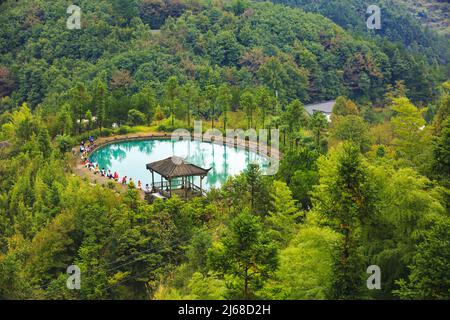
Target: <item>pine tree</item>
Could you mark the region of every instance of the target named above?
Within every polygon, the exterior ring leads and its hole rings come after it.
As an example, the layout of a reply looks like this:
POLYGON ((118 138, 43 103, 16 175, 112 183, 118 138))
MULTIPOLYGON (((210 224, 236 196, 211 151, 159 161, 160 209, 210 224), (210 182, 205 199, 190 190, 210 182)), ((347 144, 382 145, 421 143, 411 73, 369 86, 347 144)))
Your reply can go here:
POLYGON ((95 110, 96 122, 97 126, 100 130, 104 127, 106 119, 106 103, 108 92, 106 83, 102 80, 98 79, 94 82, 95 84, 94 93, 93 97, 95 110))
POLYGON ((413 259, 413 263, 409 267, 411 271, 408 278, 397 281, 400 288, 393 293, 404 299, 427 299, 450 300, 450 219, 447 217, 440 217, 431 228, 424 233, 424 239, 418 246, 413 259))
POLYGON ((37 138, 39 149, 41 151, 45 158, 49 157, 52 151, 50 137, 47 129, 42 127, 39 131, 37 138))
POLYGON ((262 287, 264 283, 276 269, 278 262, 278 253, 275 245, 264 235, 263 228, 260 218, 244 211, 235 217, 231 222, 230 228, 219 246, 213 247, 209 252, 209 261, 215 270, 234 276, 238 281, 229 283, 229 298, 240 299, 250 299, 255 297, 255 292, 262 287))
POLYGON ((316 148, 318 149, 320 148, 321 134, 324 129, 327 128, 328 124, 327 120, 324 114, 320 112, 315 112, 312 116, 310 120, 310 127, 312 130, 314 134, 316 142, 316 148))
POLYGON ((269 211, 266 221, 273 233, 276 240, 285 245, 289 242, 295 230, 295 227, 301 215, 296 204, 296 200, 293 199, 291 191, 285 182, 277 181, 273 181, 270 197, 271 197, 271 203, 273 210, 269 211))
POLYGON ((362 263, 363 262, 360 252, 361 241, 360 237, 361 229, 373 215, 375 211, 372 189, 369 183, 367 173, 362 161, 359 148, 351 143, 344 143, 343 148, 331 156, 327 162, 322 163, 320 181, 313 194, 313 204, 316 210, 328 218, 331 224, 337 232, 341 234, 341 240, 337 245, 338 255, 334 257, 334 275, 331 298, 338 299, 359 299, 363 283, 363 276, 365 270, 362 263))
POLYGON ((231 102, 232 98, 231 91, 229 86, 225 84, 222 84, 219 88, 216 100, 218 105, 221 106, 222 113, 223 119, 223 128, 224 132, 225 132, 227 128, 228 116, 228 112, 231 106, 231 102))
POLYGON ((175 107, 176 99, 178 95, 178 81, 177 77, 173 76, 167 80, 167 81, 165 85, 165 92, 166 98, 168 102, 170 112, 171 122, 172 127, 174 127, 174 118, 175 116, 174 111, 175 107))
POLYGON ((404 98, 394 98, 391 108, 395 113, 395 114, 391 121, 396 138, 393 142, 400 156, 410 161, 414 162, 418 154, 417 150, 420 150, 424 137, 424 127, 426 123, 422 115, 422 111, 413 105, 408 99, 403 97, 404 98))
POLYGON ((240 101, 240 105, 244 111, 246 115, 247 119, 247 127, 248 129, 252 127, 253 123, 253 116, 255 105, 255 98, 252 92, 248 91, 245 91, 241 96, 240 101))

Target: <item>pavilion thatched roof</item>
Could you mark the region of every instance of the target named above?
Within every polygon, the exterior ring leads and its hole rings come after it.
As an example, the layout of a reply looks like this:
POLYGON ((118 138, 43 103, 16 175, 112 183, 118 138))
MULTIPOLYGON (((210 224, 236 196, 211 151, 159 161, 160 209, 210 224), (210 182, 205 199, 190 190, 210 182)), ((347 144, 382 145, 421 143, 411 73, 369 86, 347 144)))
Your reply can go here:
POLYGON ((148 170, 156 172, 166 179, 166 180, 180 177, 193 176, 206 176, 210 169, 204 169, 200 167, 187 162, 183 159, 179 157, 173 156, 168 158, 147 164, 146 167, 148 170))

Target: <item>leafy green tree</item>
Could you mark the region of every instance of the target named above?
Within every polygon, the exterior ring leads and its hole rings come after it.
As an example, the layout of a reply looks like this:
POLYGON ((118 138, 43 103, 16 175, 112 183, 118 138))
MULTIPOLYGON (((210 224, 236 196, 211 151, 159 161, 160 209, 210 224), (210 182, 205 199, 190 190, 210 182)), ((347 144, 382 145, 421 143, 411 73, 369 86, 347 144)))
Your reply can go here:
POLYGON ((247 212, 242 212, 231 221, 230 229, 221 242, 212 248, 209 252, 210 263, 215 270, 231 276, 236 279, 235 281, 229 280, 229 298, 248 299, 254 298, 257 290, 262 288, 264 282, 268 280, 277 267, 278 259, 276 246, 265 237, 263 231, 263 227, 259 217, 252 215, 247 212))
POLYGON ((56 127, 57 127, 58 132, 62 135, 66 134, 67 135, 71 133, 73 122, 71 116, 70 110, 70 106, 66 103, 61 109, 61 110, 58 114, 56 127))
POLYGON ((273 210, 271 210, 265 220, 268 225, 275 240, 284 245, 288 243, 294 232, 301 215, 296 205, 296 201, 292 197, 292 193, 286 183, 279 181, 274 181, 272 185, 271 194, 270 192, 272 206, 273 210))
POLYGON ((337 299, 356 299, 360 297, 363 284, 362 276, 365 270, 363 266, 363 258, 360 253, 361 240, 360 235, 361 229, 375 213, 375 202, 372 187, 368 180, 368 173, 365 167, 358 147, 350 143, 345 143, 342 149, 326 161, 321 164, 320 171, 320 181, 313 194, 313 204, 318 212, 328 218, 335 231, 342 235, 342 239, 337 246, 337 253, 334 259, 333 269, 334 275, 331 297, 337 299))
POLYGON ((157 105, 156 110, 155 108, 155 113, 154 118, 156 121, 160 121, 164 119, 164 117, 165 117, 163 112, 160 106, 161 105, 157 105))
POLYGON ((433 143, 433 150, 432 167, 434 176, 439 180, 442 181, 443 185, 450 189, 450 132, 450 118, 449 118, 443 122, 441 132, 441 137, 436 137, 433 143))
POLYGON ((370 148, 371 142, 371 137, 369 133, 369 127, 367 123, 361 117, 354 115, 350 115, 348 116, 340 117, 333 122, 331 133, 332 136, 341 140, 347 141, 351 141, 359 147, 361 151, 366 151, 370 148))
POLYGON ((113 9, 115 14, 122 19, 123 19, 126 24, 130 22, 132 18, 138 16, 139 12, 138 7, 138 1, 136 0, 132 0, 124 2, 124 1, 117 0, 113 0, 112 3, 113 9))
POLYGON ((247 119, 247 128, 252 128, 253 122, 253 115, 255 107, 255 98, 252 92, 248 90, 247 90, 241 95, 240 100, 240 105, 244 111, 246 115, 247 119))
POLYGON ((208 85, 205 89, 206 98, 206 102, 209 115, 211 119, 211 128, 215 128, 214 122, 215 120, 217 108, 216 104, 217 100, 217 96, 218 90, 216 86, 214 85, 208 85))
POLYGON ((209 42, 209 53, 212 58, 214 63, 224 66, 232 65, 236 64, 241 54, 241 46, 237 40, 235 34, 232 32, 227 30, 223 30, 218 32, 216 36, 212 36, 209 42))
POLYGON ((216 100, 217 100, 217 104, 221 107, 223 119, 223 128, 224 132, 225 132, 227 128, 228 116, 228 111, 230 110, 232 98, 231 90, 229 86, 225 84, 222 84, 218 89, 216 100))
POLYGON ((199 229, 198 232, 195 232, 192 238, 188 250, 187 248, 186 256, 189 262, 189 266, 196 271, 200 272, 202 275, 206 276, 208 272, 207 257, 207 253, 208 249, 212 246, 212 238, 208 231, 204 229, 199 229))
POLYGON ((185 104, 186 110, 186 117, 187 125, 191 127, 191 117, 194 110, 194 106, 197 104, 200 97, 200 90, 198 86, 195 82, 188 82, 187 84, 183 86, 183 100, 185 104))
POLYGON ((174 126, 174 116, 175 118, 174 112, 176 100, 178 96, 179 92, 179 86, 177 77, 173 76, 169 78, 165 84, 165 96, 167 100, 171 119, 171 124, 173 128, 174 126))
POLYGON ((71 136, 64 134, 65 135, 60 135, 56 136, 56 144, 61 154, 63 154, 70 151, 72 147, 74 144, 74 140, 71 136))
POLYGON ((263 215, 267 212, 268 192, 268 188, 267 183, 262 175, 259 165, 255 164, 249 164, 246 170, 244 170, 243 176, 245 180, 246 187, 248 191, 250 200, 250 208, 252 213, 263 215))
POLYGON ((308 123, 308 119, 303 104, 298 100, 294 100, 286 107, 286 111, 283 115, 283 121, 286 126, 289 133, 289 140, 291 141, 291 145, 295 138, 301 127, 305 127, 308 123))
POLYGON ((39 147, 39 149, 46 158, 50 155, 52 150, 51 147, 51 143, 49 134, 47 129, 45 128, 41 128, 39 131, 37 138, 39 147))
POLYGON ((424 142, 424 138, 425 133, 424 131, 425 121, 422 116, 422 111, 418 109, 406 98, 397 98, 393 100, 391 108, 395 113, 391 121, 396 138, 393 142, 400 156, 414 162, 417 157, 418 152, 417 151, 424 142))
POLYGON ((107 90, 107 86, 105 82, 99 80, 95 89, 95 93, 93 99, 95 104, 96 110, 95 112, 97 120, 96 118, 97 127, 101 130, 104 125, 106 121, 106 102, 108 93, 107 90))
POLYGON ((72 88, 70 92, 72 100, 71 104, 74 111, 75 117, 78 123, 78 133, 82 133, 82 127, 83 117, 85 114, 86 109, 91 100, 91 97, 84 84, 79 82, 74 88, 72 88))
POLYGON ((442 84, 442 92, 439 103, 438 109, 433 120, 434 132, 436 135, 440 135, 442 127, 443 124, 446 119, 450 117, 450 81, 447 81, 442 84))
POLYGON ((92 112, 89 110, 87 110, 85 114, 85 120, 87 121, 88 125, 87 124, 88 130, 91 130, 92 126, 93 120, 92 112))
POLYGON ((410 168, 395 169, 383 161, 380 165, 370 168, 371 182, 375 184, 376 207, 380 210, 372 217, 363 229, 363 237, 365 252, 369 253, 367 260, 372 264, 376 264, 383 270, 382 287, 372 298, 393 299, 392 291, 399 288, 394 281, 407 278, 409 273, 407 266, 412 264, 412 259, 417 249, 421 234, 429 228, 430 224, 435 218, 445 213, 444 203, 441 192, 434 188, 430 188, 430 181, 410 168))
POLYGON ((293 197, 296 199, 303 210, 309 210, 312 206, 311 196, 310 194, 314 186, 318 183, 319 179, 319 175, 316 168, 303 168, 300 170, 295 171, 291 179, 290 188, 292 191, 293 197))
POLYGON ((283 83, 283 80, 287 78, 287 73, 279 59, 275 57, 272 57, 265 62, 260 68, 257 73, 260 80, 277 95, 281 88, 283 83))
POLYGON ((146 122, 146 115, 138 110, 134 109, 130 109, 128 112, 128 123, 131 125, 144 125, 146 122))
POLYGON ((336 99, 336 100, 335 104, 333 108, 333 115, 343 116, 354 115, 359 115, 359 111, 357 105, 351 100, 345 97, 341 96, 336 99))
POLYGON ((198 272, 194 273, 188 284, 189 295, 185 296, 184 299, 207 300, 220 300, 224 299, 226 294, 226 290, 225 281, 221 279, 214 275, 209 275, 205 276, 198 272))
POLYGON ((273 111, 275 102, 273 97, 270 95, 270 91, 265 87, 259 87, 256 92, 256 103, 260 111, 262 127, 265 128, 267 115, 272 111, 273 111))
POLYGON ((302 226, 301 228, 290 242, 288 246, 280 251, 279 265, 274 278, 268 281, 261 294, 264 298, 285 300, 320 299, 328 299, 333 285, 333 260, 335 247, 335 243, 339 241, 340 235, 329 228, 314 226, 302 226))
POLYGON ((316 143, 316 148, 319 149, 321 140, 321 135, 324 129, 328 128, 328 122, 324 114, 320 112, 315 112, 311 117, 309 124, 310 124, 310 127, 314 134, 316 143))
POLYGON ((231 4, 232 9, 234 14, 237 16, 243 14, 248 7, 249 6, 249 2, 245 0, 233 0, 231 4))
POLYGON ((403 299, 431 299, 446 300, 450 299, 450 265, 448 262, 450 258, 450 219, 447 217, 440 217, 434 224, 431 229, 424 233, 424 238, 418 246, 414 256, 412 265, 409 267, 411 271, 408 278, 400 280, 396 283, 401 287, 393 292, 403 299))
POLYGON ((387 92, 385 95, 386 105, 390 105, 393 103, 394 99, 399 98, 406 97, 407 95, 407 91, 408 91, 403 80, 399 80, 398 82, 397 80, 394 86, 388 84, 387 88, 387 92))
POLYGON ((132 108, 137 110, 141 112, 145 115, 147 120, 151 120, 153 118, 157 101, 156 100, 155 93, 152 89, 148 87, 144 87, 141 91, 133 95, 131 99, 132 108))

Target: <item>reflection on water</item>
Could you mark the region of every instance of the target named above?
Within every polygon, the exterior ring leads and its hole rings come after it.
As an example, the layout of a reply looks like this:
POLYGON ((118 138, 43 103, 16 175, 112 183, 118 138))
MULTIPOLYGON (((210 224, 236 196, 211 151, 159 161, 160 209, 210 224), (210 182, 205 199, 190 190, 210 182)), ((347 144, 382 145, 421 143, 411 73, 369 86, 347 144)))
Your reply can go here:
MULTIPOLYGON (((113 171, 117 171, 120 177, 125 176, 130 177, 135 181, 141 180, 144 187, 147 183, 151 186, 151 174, 146 168, 146 164, 152 162, 164 159, 171 156, 177 156, 184 157, 189 162, 207 169, 212 168, 207 177, 203 182, 206 189, 217 188, 226 181, 227 177, 238 174, 244 170, 249 163, 256 163, 260 165, 263 170, 268 167, 268 160, 263 156, 258 155, 254 152, 226 146, 196 141, 145 140, 135 141, 120 142, 103 147, 95 151, 90 158, 92 162, 99 163, 100 168, 110 169, 113 171)), ((155 173, 155 181, 160 181, 160 176, 155 173)), ((194 181, 198 185, 199 179, 197 176, 194 181)))

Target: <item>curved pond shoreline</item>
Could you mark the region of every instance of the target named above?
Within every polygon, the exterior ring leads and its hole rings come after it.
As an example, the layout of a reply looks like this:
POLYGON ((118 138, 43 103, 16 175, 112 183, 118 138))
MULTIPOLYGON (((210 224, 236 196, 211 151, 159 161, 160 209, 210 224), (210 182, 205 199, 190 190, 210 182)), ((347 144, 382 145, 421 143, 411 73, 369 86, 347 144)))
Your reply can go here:
MULTIPOLYGON (((177 142, 179 140, 171 140, 173 134, 169 133, 154 132, 152 133, 142 133, 119 135, 107 137, 101 137, 96 140, 94 148, 90 151, 88 157, 92 156, 96 152, 110 145, 116 144, 120 144, 124 142, 131 142, 156 140, 177 142)), ((210 141, 210 139, 194 139, 194 135, 191 135, 191 141, 196 141, 200 143, 214 144, 251 152, 258 156, 267 159, 270 163, 270 158, 274 156, 279 158, 280 152, 276 149, 267 148, 267 154, 258 154, 259 144, 251 141, 236 138, 232 140, 224 138, 217 141, 210 141)), ((110 179, 96 175, 83 165, 80 162, 78 157, 76 159, 76 164, 73 166, 74 172, 81 176, 89 178, 91 182, 105 184, 112 181, 110 179)), ((74 155, 79 155, 78 147, 74 147, 72 151, 74 155)), ((126 185, 116 184, 125 191, 126 189, 126 185)), ((187 137, 178 139, 181 141, 188 141, 187 137)), ((141 197, 144 198, 144 192, 140 189, 141 197)), ((146 185, 143 182, 143 187, 146 185)))
MULTIPOLYGON (((114 143, 118 143, 128 141, 151 140, 160 140, 171 139, 172 134, 166 133, 153 133, 155 134, 133 135, 120 135, 109 137, 101 137, 96 140, 94 148, 88 153, 91 154, 100 148, 114 143)), ((204 141, 202 138, 201 142, 210 143, 243 149, 258 153, 259 147, 259 143, 255 143, 251 141, 235 138, 233 142, 230 141, 224 137, 222 141, 204 141)), ((267 153, 266 157, 273 156, 278 156, 278 159, 281 155, 281 152, 277 149, 272 149, 271 147, 267 147, 267 153)), ((195 140, 195 136, 191 135, 191 140, 195 140)), ((71 150, 78 151, 77 146, 71 150)))

